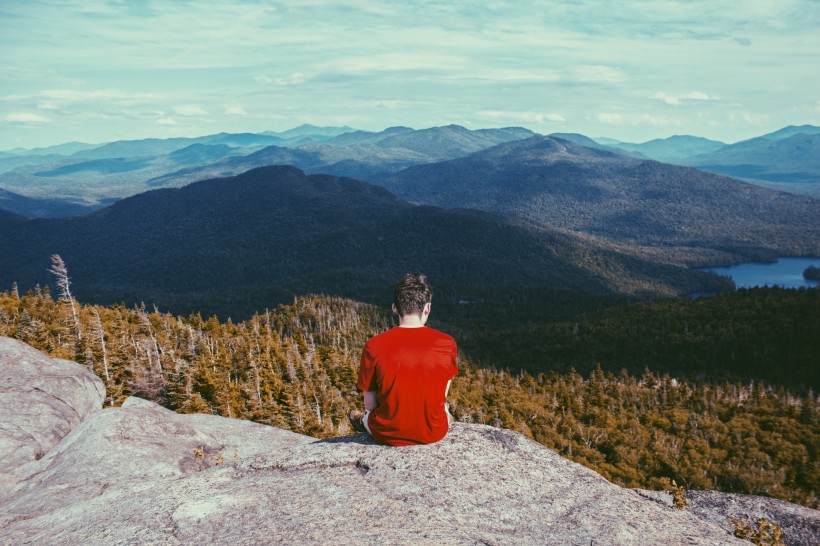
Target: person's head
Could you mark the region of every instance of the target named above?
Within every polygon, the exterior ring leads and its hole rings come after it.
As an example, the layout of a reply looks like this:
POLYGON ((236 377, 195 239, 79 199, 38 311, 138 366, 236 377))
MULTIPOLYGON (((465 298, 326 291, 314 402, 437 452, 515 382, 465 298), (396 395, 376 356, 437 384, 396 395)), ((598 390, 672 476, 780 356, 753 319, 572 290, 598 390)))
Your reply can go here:
POLYGON ((424 318, 429 314, 432 297, 432 289, 427 280, 426 276, 419 273, 407 274, 395 285, 393 293, 393 310, 401 317, 408 315, 417 315, 424 318))

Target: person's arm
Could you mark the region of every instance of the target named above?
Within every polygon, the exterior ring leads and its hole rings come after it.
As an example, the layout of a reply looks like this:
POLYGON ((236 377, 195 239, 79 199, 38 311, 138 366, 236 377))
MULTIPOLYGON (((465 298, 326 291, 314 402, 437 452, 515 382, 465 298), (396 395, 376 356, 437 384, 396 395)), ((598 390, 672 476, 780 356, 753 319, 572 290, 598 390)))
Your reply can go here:
POLYGON ((373 411, 378 405, 377 398, 377 391, 366 391, 363 393, 364 399, 364 403, 365 409, 369 411, 373 411))
POLYGON ((449 380, 447 384, 445 390, 445 399, 446 399, 452 380, 449 380))

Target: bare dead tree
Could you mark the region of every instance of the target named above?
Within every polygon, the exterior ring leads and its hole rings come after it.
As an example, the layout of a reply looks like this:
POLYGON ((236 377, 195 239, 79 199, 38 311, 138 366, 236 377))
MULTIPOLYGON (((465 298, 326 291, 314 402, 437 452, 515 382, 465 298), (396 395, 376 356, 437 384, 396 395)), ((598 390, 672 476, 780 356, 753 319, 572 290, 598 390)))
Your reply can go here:
POLYGON ((104 373, 106 380, 106 384, 107 386, 110 382, 107 349, 105 341, 105 333, 99 313, 95 308, 91 325, 95 329, 102 353, 102 358, 104 369, 104 373))
POLYGON ((68 303, 70 307, 76 335, 78 340, 82 339, 81 327, 75 306, 75 302, 70 290, 70 280, 68 274, 67 268, 63 260, 58 254, 51 255, 52 266, 48 271, 55 276, 60 298, 60 299, 68 303))

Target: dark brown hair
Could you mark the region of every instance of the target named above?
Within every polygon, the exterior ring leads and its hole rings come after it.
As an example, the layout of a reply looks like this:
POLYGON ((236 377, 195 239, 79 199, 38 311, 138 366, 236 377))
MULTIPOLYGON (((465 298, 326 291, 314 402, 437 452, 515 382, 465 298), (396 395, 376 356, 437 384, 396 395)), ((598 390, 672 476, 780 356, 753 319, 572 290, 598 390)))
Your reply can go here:
POLYGON ((428 282, 425 275, 417 273, 412 274, 408 273, 395 285, 393 293, 393 302, 400 316, 404 316, 410 314, 417 314, 421 315, 425 304, 431 303, 432 297, 432 288, 428 282))

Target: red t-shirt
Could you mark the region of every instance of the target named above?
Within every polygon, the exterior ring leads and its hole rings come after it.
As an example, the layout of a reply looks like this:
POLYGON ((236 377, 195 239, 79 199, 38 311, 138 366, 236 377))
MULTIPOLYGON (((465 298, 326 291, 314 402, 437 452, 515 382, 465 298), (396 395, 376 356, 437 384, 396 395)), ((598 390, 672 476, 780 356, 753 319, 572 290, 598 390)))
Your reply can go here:
POLYGON ((455 341, 451 336, 427 327, 415 328, 395 327, 368 340, 362 352, 357 385, 361 391, 376 391, 378 406, 368 416, 368 425, 374 439, 380 443, 395 446, 432 443, 441 440, 448 431, 445 390, 447 384, 457 373, 457 349, 455 341))

